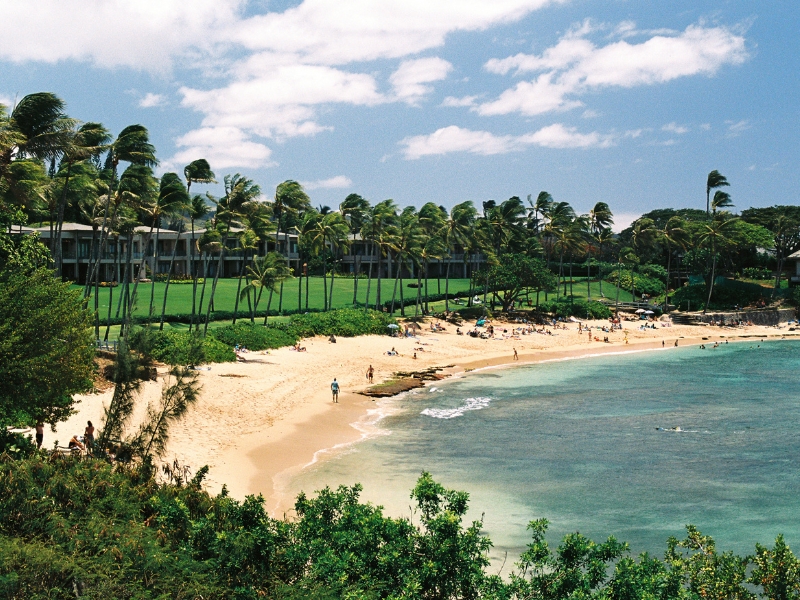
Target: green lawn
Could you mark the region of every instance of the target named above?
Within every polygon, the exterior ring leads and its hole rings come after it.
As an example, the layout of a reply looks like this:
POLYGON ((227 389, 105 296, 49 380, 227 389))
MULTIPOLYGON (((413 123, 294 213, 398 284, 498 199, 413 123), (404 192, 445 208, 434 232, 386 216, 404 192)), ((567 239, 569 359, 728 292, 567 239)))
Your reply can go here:
MULTIPOLYGON (((170 286, 166 312, 170 314, 190 314, 192 306, 192 284, 172 284, 170 286)), ((233 311, 235 304, 235 297, 238 283, 238 279, 219 279, 215 296, 215 309, 222 311, 233 311)), ((353 280, 349 278, 337 278, 334 284, 332 308, 352 307, 353 291, 353 280)), ((312 277, 308 279, 309 287, 309 308, 323 309, 324 305, 323 300, 323 281, 321 277, 312 277)), ((294 279, 284 283, 283 310, 294 310, 298 309, 298 280, 294 279)), ((151 290, 151 283, 138 285, 137 299, 134 315, 144 316, 148 314, 151 290)), ((160 317, 165 284, 155 282, 155 293, 154 314, 160 317)), ((99 297, 99 311, 102 319, 107 315, 110 288, 100 288, 99 297)), ((469 290, 469 281, 465 279, 450 279, 449 293, 463 292, 469 290)), ((391 301, 394 280, 382 279, 381 301, 391 301)), ((358 283, 358 301, 364 303, 366 295, 367 279, 360 279, 358 283)), ((402 282, 404 286, 403 294, 407 298, 416 296, 416 289, 406 287, 410 283, 416 283, 416 279, 407 279, 402 282)), ((113 288, 113 299, 112 316, 115 316, 121 287, 113 288)), ((375 301, 377 280, 372 280, 370 292, 370 303, 375 301)), ((433 278, 428 285, 429 294, 437 294, 437 281, 433 278)), ((258 309, 267 309, 267 292, 264 292, 258 309)), ((204 307, 210 294, 212 280, 209 279, 204 300, 204 307)), ((247 301, 240 302, 239 309, 244 316, 247 312, 247 301)), ((273 298, 271 309, 277 310, 279 303, 277 293, 273 298)), ((305 294, 306 280, 303 279, 302 306, 305 309, 305 294)), ((441 288, 444 293, 445 282, 441 281, 441 288)), ((198 302, 200 295, 200 286, 198 286, 198 302)), ((76 289, 82 289, 82 286, 72 286, 76 289)), ((399 283, 397 296, 399 300, 399 283)))

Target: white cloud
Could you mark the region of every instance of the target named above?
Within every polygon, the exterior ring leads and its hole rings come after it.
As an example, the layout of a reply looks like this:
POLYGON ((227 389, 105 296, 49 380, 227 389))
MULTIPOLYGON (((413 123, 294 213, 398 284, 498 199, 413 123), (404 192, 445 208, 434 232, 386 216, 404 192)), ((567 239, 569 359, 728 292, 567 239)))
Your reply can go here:
POLYGON ((461 98, 457 98, 452 96, 447 96, 442 102, 441 107, 470 107, 475 105, 475 101, 478 96, 466 96, 461 98))
POLYGON ((566 127, 561 124, 554 124, 543 128, 532 134, 521 136, 520 141, 525 144, 532 144, 548 148, 573 148, 610 147, 613 143, 613 138, 594 132, 587 134, 578 133, 575 127, 566 127))
POLYGON ((739 135, 743 132, 751 128, 752 126, 748 120, 741 120, 736 122, 732 121, 725 121, 728 126, 728 137, 735 137, 739 135))
POLYGON ((712 128, 711 124, 707 123, 704 123, 699 126, 700 129, 704 131, 710 131, 712 128))
POLYGON ((321 189, 334 189, 347 188, 352 186, 352 181, 350 178, 343 175, 339 175, 326 179, 307 182, 301 182, 302 186, 308 190, 321 189))
POLYGON ((232 167, 255 168, 276 165, 270 160, 271 150, 267 146, 250 140, 243 131, 235 127, 207 127, 191 131, 176 140, 176 145, 182 149, 166 162, 169 168, 178 169, 191 162, 200 158, 206 158, 213 169, 224 169, 232 167))
POLYGON ((297 64, 282 66, 263 76, 236 81, 224 87, 206 91, 185 87, 178 90, 183 96, 182 104, 205 114, 203 126, 232 126, 248 130, 262 136, 280 138, 312 135, 330 128, 317 123, 315 105, 341 103, 357 105, 373 105, 387 101, 378 91, 375 79, 369 75, 352 73, 326 66, 297 64))
POLYGON ((395 96, 402 101, 413 104, 432 91, 432 87, 426 84, 445 79, 453 67, 450 62, 437 57, 403 61, 395 72, 390 76, 389 80, 393 87, 395 96))
POLYGON ((661 128, 663 132, 668 132, 680 135, 684 134, 690 131, 688 127, 679 125, 675 122, 670 123, 665 125, 661 128))
POLYGON ((168 0, 133 2, 126 0, 29 0, 23 3, 4 1, 2 11, 4 23, 30 24, 26 26, 5 26, 0 41, 0 58, 15 62, 34 61, 53 63, 66 60, 88 61, 103 67, 123 66, 141 70, 162 71, 170 68, 175 58, 193 50, 209 51, 219 40, 219 33, 228 29, 237 19, 245 0, 193 0, 190 11, 182 0, 168 0))
POLYGON ((594 132, 587 134, 578 133, 575 128, 567 128, 560 124, 555 124, 543 128, 535 132, 519 136, 505 135, 499 136, 486 131, 476 131, 453 126, 444 127, 428 135, 411 136, 401 140, 404 158, 414 160, 431 155, 442 155, 455 152, 466 152, 482 155, 502 154, 521 150, 530 145, 551 148, 576 148, 607 147, 613 143, 612 138, 594 132))
POLYGON ((581 114, 582 118, 587 119, 596 118, 602 115, 601 114, 601 113, 595 110, 591 109, 587 109, 581 114))
POLYGON ((4 105, 6 107, 7 111, 8 112, 12 112, 11 111, 13 107, 13 101, 10 97, 3 94, 0 94, 0 105, 4 105))
POLYGON ((614 213, 614 223, 611 229, 616 233, 618 233, 630 226, 635 221, 643 215, 636 213, 614 213))
POLYGON ((148 93, 139 101, 138 106, 142 108, 147 108, 160 106, 166 103, 166 98, 164 95, 152 93, 148 93))
POLYGON ((725 27, 706 27, 694 24, 678 35, 657 34, 642 43, 632 44, 623 40, 599 47, 583 37, 592 28, 587 25, 576 31, 571 31, 554 46, 537 55, 518 54, 504 59, 491 59, 484 66, 490 72, 504 75, 512 71, 516 74, 539 73, 533 80, 521 82, 500 94, 498 98, 480 105, 474 109, 485 116, 517 112, 527 115, 537 115, 546 112, 569 109, 582 105, 575 97, 604 87, 630 87, 667 82, 677 78, 702 74, 712 76, 725 64, 741 64, 748 57, 744 38, 725 27))

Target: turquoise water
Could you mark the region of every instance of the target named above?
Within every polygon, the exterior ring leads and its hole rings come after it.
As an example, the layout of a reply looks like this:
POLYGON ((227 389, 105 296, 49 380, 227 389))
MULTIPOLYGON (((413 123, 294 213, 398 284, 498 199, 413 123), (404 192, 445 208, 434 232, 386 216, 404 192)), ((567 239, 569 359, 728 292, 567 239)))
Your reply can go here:
POLYGON ((291 490, 315 490, 327 485, 363 483, 365 499, 383 505, 393 516, 411 514, 409 492, 421 470, 430 471, 443 485, 471 492, 471 518, 484 517, 485 530, 495 544, 494 554, 515 557, 529 540, 525 528, 530 519, 548 518, 552 542, 574 530, 599 540, 611 535, 630 543, 633 553, 646 550, 662 555, 669 535, 681 537, 688 522, 717 539, 718 548, 743 554, 752 552, 756 542, 770 545, 779 532, 800 549, 800 478, 798 474, 800 406, 800 346, 790 342, 744 342, 703 350, 693 347, 564 361, 470 374, 392 401, 396 413, 381 420, 376 427, 383 433, 306 469, 291 483, 291 490))

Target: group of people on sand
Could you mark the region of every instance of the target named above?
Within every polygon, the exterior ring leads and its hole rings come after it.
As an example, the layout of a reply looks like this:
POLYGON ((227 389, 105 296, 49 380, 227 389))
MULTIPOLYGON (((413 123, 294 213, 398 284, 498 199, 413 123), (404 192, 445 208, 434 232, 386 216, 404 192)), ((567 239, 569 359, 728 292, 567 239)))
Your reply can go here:
MULTIPOLYGON (((76 449, 82 451, 91 451, 94 444, 94 437, 95 429, 91 421, 87 421, 87 425, 83 435, 73 435, 69 441, 67 448, 71 450, 76 449)), ((44 438, 44 423, 40 421, 35 424, 35 441, 37 449, 41 449, 44 438)))

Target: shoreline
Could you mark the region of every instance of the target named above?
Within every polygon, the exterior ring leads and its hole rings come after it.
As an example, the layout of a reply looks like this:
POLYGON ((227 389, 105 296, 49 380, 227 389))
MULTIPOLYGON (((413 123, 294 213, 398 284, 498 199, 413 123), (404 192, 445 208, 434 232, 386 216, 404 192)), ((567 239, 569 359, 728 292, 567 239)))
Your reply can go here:
MULTIPOLYGON (((341 337, 335 345, 320 337, 305 340, 307 352, 297 353, 287 348, 248 354, 246 362, 214 364, 198 374, 203 389, 200 400, 171 432, 167 451, 160 460, 188 465, 194 473, 205 464, 211 468, 203 486, 211 493, 217 493, 225 486, 232 497, 242 501, 246 495, 263 495, 268 512, 275 517, 288 512, 294 504, 294 494, 289 494, 288 485, 294 475, 315 462, 329 459, 345 448, 380 432, 375 426, 392 402, 377 401, 360 393, 370 386, 364 374, 370 363, 375 369, 375 385, 388 380, 398 371, 418 371, 451 364, 440 373, 447 379, 476 371, 617 354, 661 350, 672 350, 677 338, 679 347, 726 339, 730 341, 799 339, 800 333, 768 327, 756 326, 731 330, 693 326, 675 326, 641 331, 628 321, 626 330, 609 333, 593 332, 610 338, 612 343, 588 341, 586 332, 578 334, 577 327, 554 330, 552 335, 531 334, 514 338, 485 340, 455 335, 453 326, 442 332, 421 331, 417 338, 392 338, 384 336, 341 337), (340 404, 332 403, 329 386, 335 376, 341 385, 340 404), (399 356, 386 356, 387 349, 396 348, 399 356), (520 360, 513 360, 512 348, 517 348, 520 360)), ((55 437, 63 442, 76 433, 82 433, 87 421, 102 422, 103 404, 109 402, 113 389, 78 397, 77 413, 56 428, 55 435, 46 429, 44 447, 50 447, 55 437)), ((130 427, 135 429, 149 402, 158 401, 167 368, 161 368, 158 382, 145 382, 130 427)), ((496 331, 515 327, 511 324, 495 324, 496 331)), ((592 326, 608 324, 604 321, 593 321, 592 326)))
MULTIPOLYGON (((577 346, 555 350, 537 350, 523 354, 519 352, 519 361, 507 357, 471 360, 441 370, 444 377, 441 382, 479 372, 555 362, 589 359, 604 356, 635 354, 654 351, 672 351, 676 346, 662 346, 660 337, 658 340, 640 340, 627 344, 628 349, 621 348, 617 345, 594 342, 604 345, 586 354, 587 346, 577 346)), ((352 428, 351 435, 344 441, 337 437, 337 442, 317 448, 308 462, 299 462, 286 466, 281 461, 251 479, 251 484, 269 495, 265 497, 267 510, 274 517, 281 515, 288 516, 292 509, 296 494, 288 489, 288 484, 294 476, 321 460, 335 457, 337 453, 374 436, 389 434, 376 431, 368 434, 359 431, 360 420, 348 424, 352 428)), ((272 452, 279 452, 287 447, 304 446, 308 435, 296 422, 294 430, 269 443, 252 450, 247 455, 253 459, 269 457, 272 452)), ((766 341, 780 341, 790 337, 800 339, 800 333, 781 334, 773 333, 746 334, 741 336, 733 334, 715 336, 701 332, 696 336, 678 336, 678 340, 688 342, 693 346, 714 337, 735 343, 757 338, 766 341)), ((329 421, 332 430, 340 434, 341 422, 336 416, 329 421)), ((393 400, 406 392, 401 393, 383 400, 393 400)), ((369 414, 369 410, 359 416, 362 421, 369 414)), ((360 403, 368 409, 374 402, 360 403)), ((679 343, 678 349, 688 347, 679 343)), ((380 417, 372 423, 377 426, 380 417)), ((315 490, 304 490, 309 494, 315 490)))

